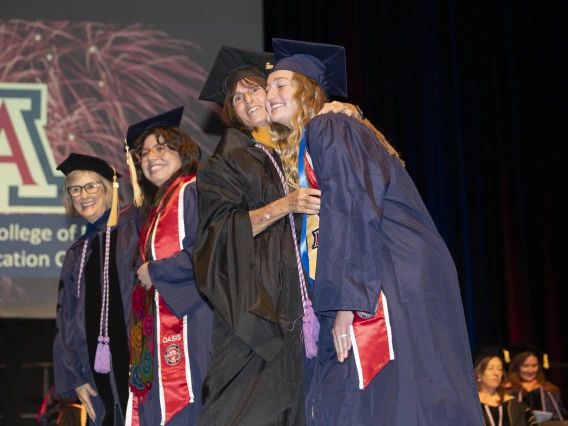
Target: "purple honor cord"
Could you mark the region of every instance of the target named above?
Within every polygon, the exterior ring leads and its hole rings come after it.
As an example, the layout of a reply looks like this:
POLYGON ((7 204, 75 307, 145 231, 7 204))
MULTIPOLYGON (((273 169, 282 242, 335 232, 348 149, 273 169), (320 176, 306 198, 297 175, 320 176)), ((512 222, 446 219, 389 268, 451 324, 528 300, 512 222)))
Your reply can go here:
MULTIPOLYGON (((308 296, 298 245, 295 227, 294 214, 289 212, 289 217, 296 257, 296 261, 298 270, 302 299, 304 315, 303 316, 303 332, 305 348, 307 358, 314 358, 317 354, 318 349, 317 344, 320 329, 320 325, 313 309, 312 304, 308 296)), ((264 151, 273 164, 280 178, 285 196, 289 195, 284 175, 276 161, 270 152, 261 144, 257 142, 256 146, 264 151)))
POLYGON ((94 368, 97 373, 106 374, 110 373, 111 367, 111 357, 109 345, 110 339, 108 335, 108 321, 109 299, 109 280, 108 276, 110 243, 111 227, 107 225, 106 233, 105 256, 103 278, 103 296, 101 310, 100 326, 97 346, 94 364, 94 368))

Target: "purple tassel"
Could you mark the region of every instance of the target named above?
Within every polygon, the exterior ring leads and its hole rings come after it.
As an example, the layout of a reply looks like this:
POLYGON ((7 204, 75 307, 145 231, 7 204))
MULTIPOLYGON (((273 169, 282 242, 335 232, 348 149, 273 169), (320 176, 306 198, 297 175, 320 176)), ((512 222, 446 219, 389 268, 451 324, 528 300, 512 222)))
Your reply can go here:
POLYGON ((94 365, 94 368, 97 373, 106 374, 110 373, 111 365, 111 357, 109 345, 109 337, 99 336, 94 365))
POLYGON ((318 349, 317 342, 319 337, 320 325, 315 314, 310 300, 305 300, 303 303, 304 308, 303 325, 303 329, 304 341, 306 353, 307 358, 314 358, 317 354, 318 349))

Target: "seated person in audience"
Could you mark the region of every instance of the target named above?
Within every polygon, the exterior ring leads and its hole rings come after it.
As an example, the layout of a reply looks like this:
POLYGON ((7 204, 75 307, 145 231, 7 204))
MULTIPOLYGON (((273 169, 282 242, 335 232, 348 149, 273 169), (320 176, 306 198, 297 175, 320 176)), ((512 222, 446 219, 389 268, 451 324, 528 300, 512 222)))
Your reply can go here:
POLYGON ((539 349, 530 345, 522 344, 524 345, 517 345, 516 355, 513 359, 509 367, 509 381, 506 386, 512 396, 533 410, 542 411, 552 413, 552 420, 568 420, 568 414, 561 400, 561 393, 559 387, 545 379, 544 369, 548 369, 548 356, 539 349))
POLYGON ((499 348, 482 348, 474 357, 474 372, 483 414, 485 426, 533 426, 537 424, 531 410, 524 406, 513 397, 507 393, 503 385, 506 381, 504 367, 503 350, 499 348))

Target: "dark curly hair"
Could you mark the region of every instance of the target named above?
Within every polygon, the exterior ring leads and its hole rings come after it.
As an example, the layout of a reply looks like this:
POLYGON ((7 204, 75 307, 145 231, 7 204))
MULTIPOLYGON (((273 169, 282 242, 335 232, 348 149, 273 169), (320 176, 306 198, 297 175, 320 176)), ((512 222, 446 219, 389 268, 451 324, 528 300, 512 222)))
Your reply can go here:
MULTIPOLYGON (((166 127, 157 127, 144 132, 137 138, 134 144, 134 154, 139 153, 142 149, 146 138, 151 135, 155 135, 158 141, 162 136, 163 142, 170 150, 178 152, 180 157, 181 165, 180 169, 173 174, 170 180, 174 180, 179 177, 195 174, 198 168, 201 151, 199 147, 186 132, 175 126, 170 126, 166 127)), ((139 161, 136 161, 137 178, 143 197, 142 206, 140 208, 141 218, 144 222, 152 207, 154 200, 159 188, 147 179, 144 175, 139 161)))

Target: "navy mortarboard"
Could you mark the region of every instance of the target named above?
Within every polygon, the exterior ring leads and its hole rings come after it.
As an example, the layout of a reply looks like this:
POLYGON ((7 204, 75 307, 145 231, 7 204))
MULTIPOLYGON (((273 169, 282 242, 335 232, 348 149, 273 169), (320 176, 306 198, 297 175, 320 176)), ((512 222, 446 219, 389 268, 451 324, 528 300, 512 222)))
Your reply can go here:
POLYGON ((341 46, 273 38, 272 43, 276 64, 272 71, 283 70, 292 71, 306 76, 316 81, 324 90, 328 96, 332 96, 347 97, 347 86, 346 63, 345 49, 341 46))
POLYGON ((126 138, 126 144, 131 150, 134 146, 134 143, 139 136, 144 132, 159 127, 180 126, 184 110, 184 105, 146 119, 138 123, 129 126, 126 138))
POLYGON ((274 56, 270 53, 236 48, 230 46, 222 45, 215 61, 199 97, 200 100, 210 101, 223 104, 227 88, 232 84, 245 78, 251 76, 258 76, 265 78, 272 68, 274 63, 274 56))
POLYGON ((136 172, 130 149, 134 148, 134 144, 139 137, 146 131, 159 127, 168 127, 173 126, 178 127, 180 126, 184 110, 184 106, 181 106, 165 112, 146 119, 133 125, 129 126, 125 140, 125 146, 127 163, 129 167, 130 174, 133 190, 133 202, 138 208, 142 203, 142 197, 140 188, 138 184, 136 172))
POLYGON ((96 157, 75 153, 71 153, 63 162, 58 165, 57 170, 60 170, 66 176, 70 173, 77 170, 86 171, 91 171, 97 173, 112 183, 113 188, 111 206, 111 211, 107 222, 107 226, 115 226, 118 220, 119 212, 119 200, 118 191, 119 185, 117 181, 121 176, 116 170, 105 161, 96 157))

